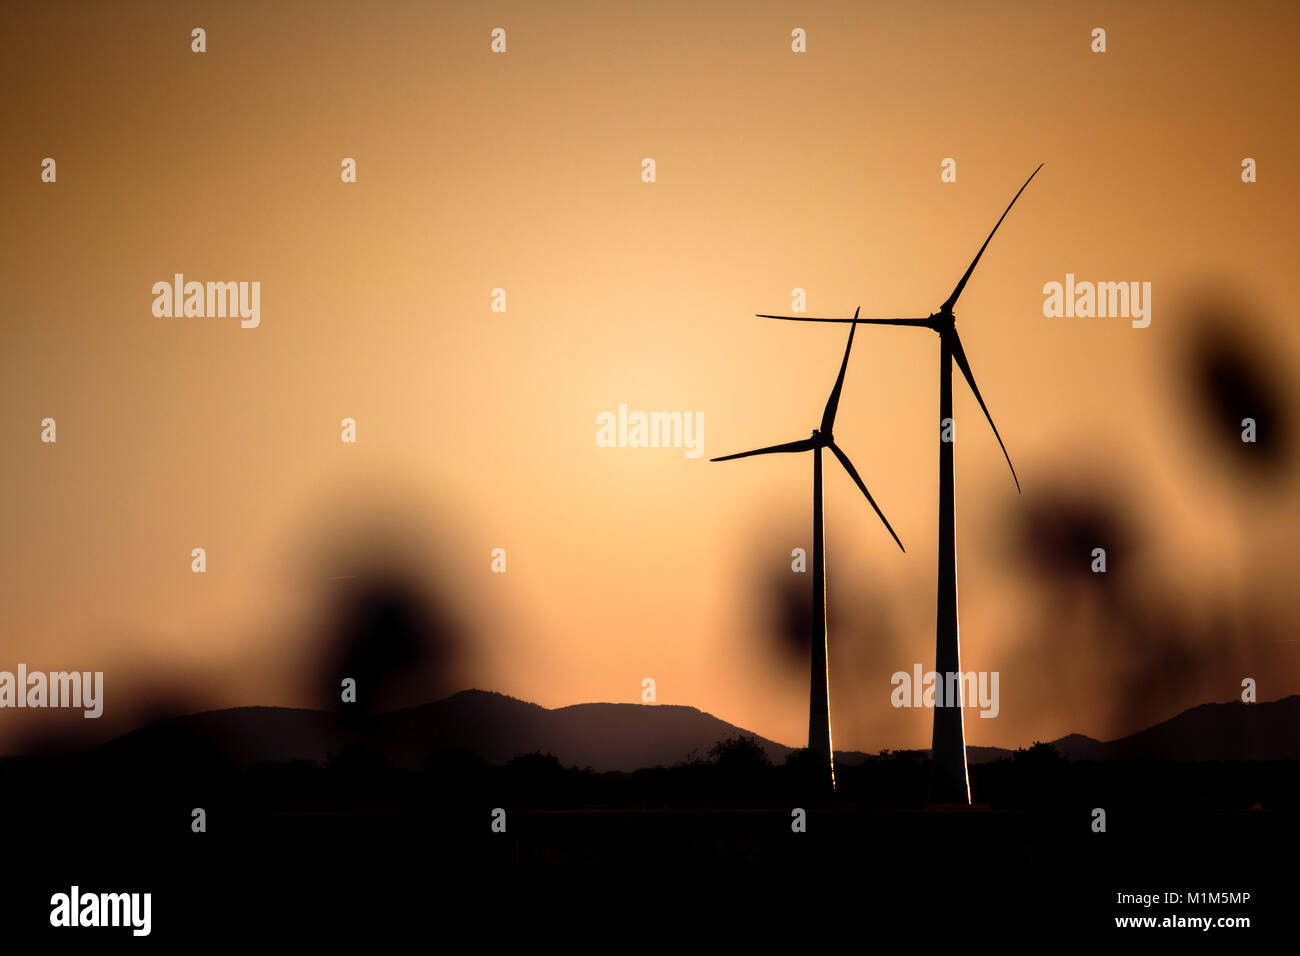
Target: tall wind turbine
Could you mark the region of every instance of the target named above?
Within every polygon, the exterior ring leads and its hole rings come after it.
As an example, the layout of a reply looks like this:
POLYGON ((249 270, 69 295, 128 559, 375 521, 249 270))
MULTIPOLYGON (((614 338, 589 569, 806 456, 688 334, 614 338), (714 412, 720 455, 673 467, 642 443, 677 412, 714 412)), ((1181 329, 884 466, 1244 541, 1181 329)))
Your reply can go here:
POLYGON ((901 543, 850 460, 834 441, 833 427, 856 327, 852 326, 839 373, 826 404, 819 429, 814 429, 809 438, 712 459, 722 461, 758 455, 813 451, 813 580, 811 638, 811 660, 808 747, 829 771, 831 788, 835 786, 828 694, 829 674, 827 659, 826 594, 823 515, 822 448, 829 448, 855 482, 902 550, 901 543))
MULTIPOLYGON (((860 319, 856 313, 852 319, 770 315, 760 317, 798 321, 839 322, 920 327, 938 332, 940 343, 939 533, 936 642, 936 671, 942 683, 948 673, 960 673, 960 659, 955 544, 954 462, 952 420, 952 365, 955 360, 989 422, 1006 458, 1019 494, 1020 485, 1002 440, 979 390, 955 326, 954 306, 995 233, 1021 194, 1041 168, 1041 163, 1017 192, 947 300, 941 304, 938 311, 924 318, 860 319)), ((960 677, 956 681, 957 702, 943 698, 946 706, 934 708, 932 750, 935 773, 933 797, 940 802, 971 802, 965 748, 960 677)))

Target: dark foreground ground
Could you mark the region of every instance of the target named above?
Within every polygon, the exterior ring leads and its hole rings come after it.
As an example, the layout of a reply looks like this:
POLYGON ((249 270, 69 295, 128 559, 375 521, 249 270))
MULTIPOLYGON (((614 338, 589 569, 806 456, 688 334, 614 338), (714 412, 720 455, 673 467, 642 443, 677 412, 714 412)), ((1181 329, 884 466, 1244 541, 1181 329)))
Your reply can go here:
POLYGON ((896 938, 915 946, 1062 942, 1082 937, 1140 936, 1144 944, 1214 941, 1215 946, 1293 933, 1300 843, 1296 764, 1072 764, 1042 752, 982 768, 972 782, 981 807, 956 809, 925 805, 926 762, 913 755, 896 755, 844 771, 836 798, 800 798, 804 783, 791 767, 749 766, 742 753, 685 766, 630 775, 583 774, 535 755, 492 769, 456 754, 420 773, 404 773, 348 755, 326 767, 277 765, 236 772, 186 764, 130 768, 80 758, 0 767, 3 861, 0 936, 7 942, 42 936, 55 948, 154 947, 172 953, 194 942, 286 943, 289 951, 474 950, 511 942, 535 949, 696 948, 704 939, 730 946, 797 932, 810 943, 862 946, 896 938), (50 928, 50 897, 75 883, 85 892, 152 892, 152 933, 135 939, 127 928, 50 928), (1248 917, 1251 928, 1116 928, 1115 917, 1248 917), (1117 902, 1119 893, 1158 896, 1154 906, 1117 902), (207 833, 191 832, 191 809, 207 811, 207 833), (792 832, 792 808, 807 810, 806 832, 792 832), (1093 808, 1107 809, 1106 832, 1093 832, 1093 808), (496 807, 505 809, 505 833, 491 829, 496 807))
POLYGON ((1265 813, 1167 814, 1117 821, 1107 834, 1093 834, 1073 820, 1008 811, 811 811, 806 834, 793 834, 783 811, 519 811, 507 814, 507 833, 490 833, 487 811, 466 818, 375 813, 273 815, 232 835, 220 826, 167 841, 142 841, 129 827, 90 835, 73 819, 61 833, 8 833, 6 854, 17 873, 3 900, 6 939, 46 934, 50 942, 170 946, 195 940, 397 939, 407 934, 448 942, 466 932, 485 943, 525 936, 606 948, 611 930, 631 936, 752 936, 816 922, 825 938, 856 938, 863 943, 888 936, 1063 940, 1083 935, 1215 935, 1219 942, 1281 932, 1294 923, 1294 856, 1300 837, 1295 816, 1265 813), (152 936, 136 940, 124 929, 50 929, 50 896, 75 882, 84 890, 152 892, 152 936), (1248 916, 1251 929, 1116 929, 1114 916, 1248 916), (1180 894, 1181 903, 1148 907, 1116 903, 1118 893, 1180 894), (1200 892, 1250 893, 1249 902, 1189 904, 1186 894, 1200 892))

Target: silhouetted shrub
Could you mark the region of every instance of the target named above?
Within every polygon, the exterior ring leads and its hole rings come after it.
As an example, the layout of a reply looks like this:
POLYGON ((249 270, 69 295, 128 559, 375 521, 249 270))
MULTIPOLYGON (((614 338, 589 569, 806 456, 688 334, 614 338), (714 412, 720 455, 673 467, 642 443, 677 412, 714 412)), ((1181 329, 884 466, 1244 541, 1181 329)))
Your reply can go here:
POLYGON ((740 770, 752 770, 770 767, 771 765, 766 753, 755 736, 738 735, 716 742, 708 754, 716 766, 725 771, 740 770))

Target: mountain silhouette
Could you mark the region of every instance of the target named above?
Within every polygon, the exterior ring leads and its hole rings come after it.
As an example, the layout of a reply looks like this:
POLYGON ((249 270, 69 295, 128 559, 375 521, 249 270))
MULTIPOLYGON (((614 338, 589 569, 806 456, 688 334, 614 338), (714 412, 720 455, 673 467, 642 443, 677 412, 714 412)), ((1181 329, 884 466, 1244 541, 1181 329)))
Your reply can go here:
POLYGON ((1249 704, 1239 701, 1199 705, 1143 731, 1110 742, 1102 742, 1080 735, 1071 735, 1052 742, 1058 751, 1074 759, 1207 761, 1300 759, 1300 694, 1273 701, 1249 704))
MULTIPOLYGON (((552 753, 566 766, 590 767, 599 771, 629 771, 646 767, 673 765, 695 755, 703 759, 717 741, 749 732, 690 706, 592 703, 549 709, 498 693, 470 689, 430 704, 354 719, 335 712, 269 707, 248 707, 206 712, 172 719, 127 734, 97 748, 101 757, 127 763, 162 752, 175 752, 194 762, 216 760, 238 766, 303 759, 321 763, 351 745, 364 744, 395 767, 417 769, 439 752, 464 748, 491 764, 501 764, 518 755, 536 752, 552 753)), ((780 763, 792 749, 753 734, 771 762, 780 763)))
MULTIPOLYGON (((564 766, 589 767, 597 771, 627 771, 682 762, 693 755, 704 759, 715 742, 750 732, 690 706, 589 703, 550 709, 491 691, 467 690, 427 705, 357 718, 334 712, 272 707, 246 707, 207 712, 170 719, 119 737, 97 748, 98 757, 127 765, 168 754, 183 762, 220 762, 244 767, 263 762, 312 761, 322 763, 351 745, 362 744, 394 766, 417 769, 437 753, 464 748, 491 764, 503 764, 518 755, 536 752, 553 754, 564 766)), ((1188 761, 1300 759, 1300 694, 1275 701, 1248 705, 1240 702, 1200 705, 1141 732, 1106 743, 1075 733, 1050 742, 1059 752, 1075 760, 1167 760, 1188 761)), ((970 763, 984 763, 1011 756, 1012 751, 993 747, 970 747, 970 763)), ((781 763, 793 749, 755 734, 758 744, 773 763, 781 763)), ((837 761, 860 764, 867 754, 837 750, 837 761)))
MULTIPOLYGON (((379 750, 396 766, 416 766, 437 750, 465 747, 490 763, 502 763, 521 753, 544 752, 553 754, 566 766, 589 767, 601 771, 626 771, 662 765, 668 766, 686 759, 693 751, 703 758, 718 740, 749 732, 690 706, 650 705, 622 703, 587 703, 551 709, 492 692, 472 690, 426 705, 380 716, 375 737, 379 750)), ((780 763, 792 749, 753 734, 771 761, 780 763)))
MULTIPOLYGON (((1129 760, 1212 761, 1300 759, 1300 694, 1273 701, 1249 704, 1239 701, 1198 705, 1145 730, 1111 741, 1102 741, 1080 734, 1070 734, 1049 742, 1059 753, 1074 760, 1124 761, 1129 760)), ((980 763, 1011 756, 1012 750, 971 747, 970 763, 980 763)))

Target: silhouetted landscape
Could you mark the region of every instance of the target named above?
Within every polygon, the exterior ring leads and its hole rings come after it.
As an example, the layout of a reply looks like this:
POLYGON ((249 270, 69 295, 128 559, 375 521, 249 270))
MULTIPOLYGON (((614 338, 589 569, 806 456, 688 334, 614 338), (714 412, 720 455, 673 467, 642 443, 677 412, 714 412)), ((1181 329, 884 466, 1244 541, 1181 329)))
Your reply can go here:
MULTIPOLYGON (((4 802, 43 804, 61 791, 44 786, 69 775, 126 774, 140 781, 189 779, 226 789, 242 808, 306 806, 356 808, 349 786, 357 770, 377 774, 365 787, 367 809, 401 809, 422 804, 421 785, 435 783, 439 801, 495 798, 519 808, 786 806, 805 803, 918 808, 927 802, 928 751, 836 752, 837 792, 830 797, 800 783, 808 753, 761 737, 689 706, 593 703, 550 709, 496 693, 471 689, 419 707, 355 716, 336 712, 268 707, 233 708, 165 720, 79 753, 3 759, 4 802)), ((1152 799, 1230 809, 1300 807, 1287 770, 1300 759, 1300 694, 1272 702, 1200 705, 1146 730, 1109 742, 1075 734, 1014 750, 971 747, 972 786, 977 802, 1000 808, 1152 799), (1143 781, 1139 791, 1126 789, 1125 782, 1143 781)), ((131 801, 161 792, 158 786, 142 785, 131 801)))
MULTIPOLYGON (((689 706, 591 703, 551 709, 493 692, 469 690, 423 706, 357 717, 329 711, 268 707, 229 708, 167 720, 125 735, 81 756, 88 760, 107 759, 140 767, 159 760, 175 767, 178 761, 244 768, 267 763, 311 762, 328 766, 340 752, 362 751, 395 769, 419 770, 449 752, 464 751, 485 764, 502 765, 523 754, 548 753, 562 766, 603 773, 682 765, 705 758, 715 743, 742 736, 771 764, 781 764, 798 752, 689 706)), ((1074 733, 1046 742, 1059 756, 1077 761, 1223 761, 1300 759, 1300 694, 1272 702, 1203 704, 1137 733, 1109 742, 1074 733)), ((985 764, 1015 757, 1016 751, 999 747, 969 747, 970 764, 985 764)), ((836 751, 836 768, 847 769, 875 758, 857 751, 836 751)), ((901 751, 891 756, 924 759, 929 751, 901 751)))
MULTIPOLYGON (((160 913, 179 926, 205 912, 190 889, 240 883, 245 906, 274 908, 281 901, 356 900, 358 892, 402 898, 415 889, 388 866, 392 847, 402 846, 468 881, 450 897, 477 908, 472 876, 497 882, 543 871, 570 887, 602 873, 637 884, 658 874, 686 887, 725 872, 730 892, 773 892, 790 881, 834 895, 850 891, 831 877, 862 856, 886 860, 899 886, 877 889, 897 908, 921 905, 906 886, 947 885, 972 908, 1013 893, 1043 906, 1017 917, 1022 922, 1049 918, 1056 893, 1081 893, 1101 908, 1118 888, 1220 884, 1245 848, 1296 838, 1300 793, 1300 695, 1262 704, 1203 704, 1137 734, 1104 743, 1077 734, 1015 750, 972 749, 973 808, 930 803, 931 767, 926 751, 836 754, 837 792, 826 794, 815 755, 765 739, 690 707, 601 703, 549 709, 494 693, 466 691, 424 706, 362 716, 280 708, 236 708, 166 720, 80 753, 0 761, 0 803, 6 821, 23 821, 10 838, 33 866, 32 900, 74 868, 88 880, 102 870, 122 885, 125 871, 156 887, 158 872, 183 874, 160 913), (955 839, 970 867, 935 873, 934 852, 955 839), (1100 806, 1108 815, 1107 833, 1091 832, 1089 815, 1100 806), (191 832, 191 810, 205 809, 207 833, 191 832), (790 831, 794 807, 807 812, 806 833, 790 831), (295 882, 287 887, 275 875, 292 859, 295 882), (506 832, 493 832, 491 813, 505 811, 506 832), (997 877, 971 883, 972 872, 997 877)), ((1231 881, 1234 890, 1256 886, 1261 869, 1231 881)))

